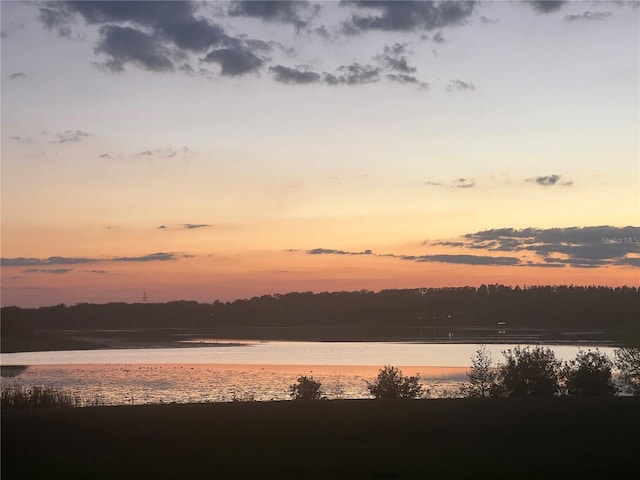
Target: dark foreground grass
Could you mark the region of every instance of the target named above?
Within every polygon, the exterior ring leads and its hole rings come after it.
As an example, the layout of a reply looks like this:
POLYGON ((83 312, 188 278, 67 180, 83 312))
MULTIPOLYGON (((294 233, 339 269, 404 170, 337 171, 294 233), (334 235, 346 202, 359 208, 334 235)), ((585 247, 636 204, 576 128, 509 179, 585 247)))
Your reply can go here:
POLYGON ((640 398, 617 398, 479 399, 399 401, 349 400, 302 402, 253 402, 218 404, 135 406, 2 411, 2 479, 338 479, 432 479, 500 479, 637 478, 640 453, 640 398))

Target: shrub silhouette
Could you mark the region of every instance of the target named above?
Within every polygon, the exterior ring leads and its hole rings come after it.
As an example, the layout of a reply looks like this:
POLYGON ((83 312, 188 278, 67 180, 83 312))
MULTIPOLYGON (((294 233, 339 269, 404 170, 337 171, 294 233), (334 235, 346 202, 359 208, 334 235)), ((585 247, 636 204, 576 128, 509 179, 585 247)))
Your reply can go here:
POLYGON ((525 396, 550 396, 559 392, 559 377, 561 362, 557 360, 553 351, 548 348, 537 347, 533 349, 517 346, 513 349, 502 351, 506 362, 500 365, 496 390, 496 394, 512 397, 525 396))
POLYGON ((420 396, 422 392, 422 388, 419 383, 420 379, 419 375, 409 377, 405 377, 398 368, 388 365, 379 370, 376 380, 372 383, 366 383, 371 394, 377 399, 394 399, 399 398, 414 399, 420 396))
POLYGON ((299 376, 296 383, 290 386, 290 394, 294 400, 322 400, 321 383, 317 381, 311 376, 299 376))
POLYGON ((575 359, 566 363, 563 372, 566 387, 568 395, 581 396, 608 395, 613 395, 616 391, 612 378, 613 363, 607 355, 597 351, 586 351, 579 350, 575 359))
POLYGON ((615 366, 619 369, 622 379, 631 392, 635 395, 640 395, 640 347, 632 347, 622 347, 615 350, 615 366))
POLYGON ((487 397, 496 394, 496 384, 498 376, 498 369, 494 367, 491 355, 484 345, 480 345, 472 358, 472 367, 467 373, 468 384, 462 387, 462 394, 467 397, 487 397))

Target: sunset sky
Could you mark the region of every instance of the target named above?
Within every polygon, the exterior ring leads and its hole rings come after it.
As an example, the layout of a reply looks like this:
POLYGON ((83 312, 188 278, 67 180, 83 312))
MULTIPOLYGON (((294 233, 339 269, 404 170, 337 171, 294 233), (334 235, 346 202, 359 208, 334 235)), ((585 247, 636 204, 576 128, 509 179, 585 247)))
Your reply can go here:
POLYGON ((503 284, 640 285, 640 2, 1 2, 2 305, 40 306, 60 303, 124 301, 129 302, 174 300, 223 301, 272 293, 503 284))

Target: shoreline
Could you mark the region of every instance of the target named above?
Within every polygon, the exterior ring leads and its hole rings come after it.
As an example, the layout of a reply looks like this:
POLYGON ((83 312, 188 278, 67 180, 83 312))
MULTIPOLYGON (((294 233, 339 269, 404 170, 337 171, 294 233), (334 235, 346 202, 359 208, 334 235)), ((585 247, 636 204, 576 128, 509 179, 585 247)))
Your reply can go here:
POLYGON ((359 339, 350 338, 340 339, 286 338, 246 338, 224 339, 211 336, 207 338, 202 334, 193 334, 194 340, 179 339, 148 340, 84 335, 80 336, 62 335, 32 339, 2 337, 2 346, 1 353, 27 353, 53 351, 68 351, 146 349, 220 347, 218 348, 245 346, 257 343, 284 342, 359 343, 438 344, 502 345, 507 344, 560 346, 565 345, 594 348, 603 347, 619 347, 619 343, 612 340, 595 340, 582 337, 568 339, 555 337, 544 338, 527 336, 483 337, 479 336, 467 337, 430 339, 426 338, 405 338, 359 339))

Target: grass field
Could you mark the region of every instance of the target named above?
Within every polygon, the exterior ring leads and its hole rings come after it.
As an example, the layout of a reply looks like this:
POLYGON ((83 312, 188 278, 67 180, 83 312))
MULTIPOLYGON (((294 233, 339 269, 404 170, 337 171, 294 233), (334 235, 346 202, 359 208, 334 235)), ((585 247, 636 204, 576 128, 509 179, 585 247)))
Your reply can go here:
POLYGON ((2 411, 2 479, 336 479, 426 479, 430 478, 465 479, 637 478, 640 447, 640 398, 619 397, 615 398, 458 399, 402 401, 348 400, 306 402, 248 402, 217 404, 162 405, 26 410, 2 411))

